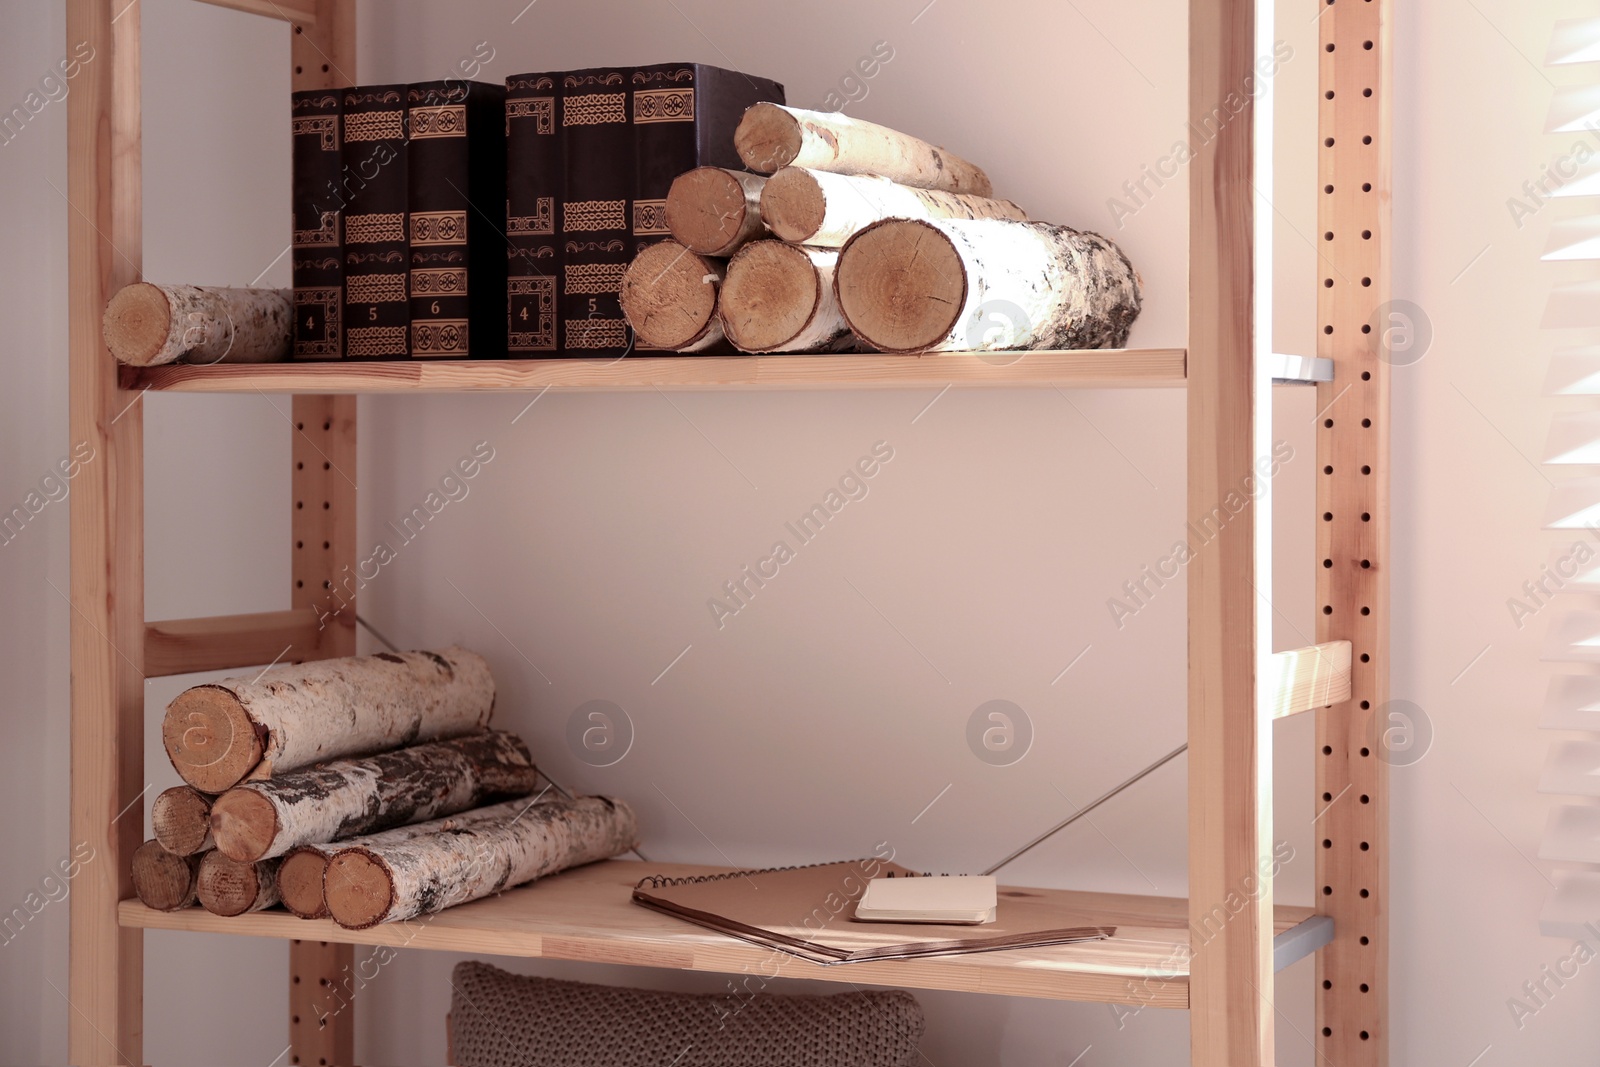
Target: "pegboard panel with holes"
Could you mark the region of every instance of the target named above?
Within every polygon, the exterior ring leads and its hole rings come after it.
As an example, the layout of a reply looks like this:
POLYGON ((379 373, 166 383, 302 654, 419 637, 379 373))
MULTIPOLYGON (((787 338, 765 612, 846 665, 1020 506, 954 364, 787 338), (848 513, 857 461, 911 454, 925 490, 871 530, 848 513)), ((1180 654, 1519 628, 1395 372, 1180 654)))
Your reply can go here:
POLYGON ((290 1039, 289 1064, 348 1067, 355 1063, 353 1048, 353 999, 357 983, 351 966, 352 946, 308 940, 290 940, 290 1039))
MULTIPOLYGON (((296 395, 292 401, 291 606, 314 608, 326 622, 319 634, 317 653, 322 656, 351 656, 356 652, 354 587, 340 584, 356 567, 356 397, 296 395)), ((304 1065, 354 1064, 353 948, 347 945, 295 940, 290 942, 290 1063, 304 1065)), ((290 23, 292 86, 295 90, 345 87, 355 83, 355 4, 329 0, 315 0, 315 24, 290 23)))
POLYGON ((1383 729, 1374 729, 1389 700, 1389 492, 1389 332, 1392 327, 1389 286, 1390 124, 1389 0, 1320 0, 1319 147, 1319 355, 1335 360, 1335 379, 1318 387, 1317 444, 1318 470, 1317 575, 1318 641, 1352 641, 1352 699, 1317 713, 1315 825, 1317 907, 1335 920, 1334 940, 1317 955, 1316 1015, 1318 1062, 1347 1067, 1384 1067, 1388 1064, 1387 871, 1389 792, 1383 729))

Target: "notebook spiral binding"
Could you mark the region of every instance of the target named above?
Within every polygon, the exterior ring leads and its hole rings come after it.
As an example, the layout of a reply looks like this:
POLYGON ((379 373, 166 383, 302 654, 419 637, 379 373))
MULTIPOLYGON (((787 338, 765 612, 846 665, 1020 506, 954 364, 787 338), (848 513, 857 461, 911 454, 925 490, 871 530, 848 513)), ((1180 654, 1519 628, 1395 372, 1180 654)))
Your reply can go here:
MULTIPOLYGON (((736 878, 837 865, 840 861, 826 861, 811 864, 783 866, 758 869, 739 869, 715 874, 673 878, 662 875, 648 876, 636 884, 635 889, 651 888, 657 889, 723 881, 736 878)), ((849 861, 860 864, 871 862, 883 863, 887 862, 873 857, 849 861)))

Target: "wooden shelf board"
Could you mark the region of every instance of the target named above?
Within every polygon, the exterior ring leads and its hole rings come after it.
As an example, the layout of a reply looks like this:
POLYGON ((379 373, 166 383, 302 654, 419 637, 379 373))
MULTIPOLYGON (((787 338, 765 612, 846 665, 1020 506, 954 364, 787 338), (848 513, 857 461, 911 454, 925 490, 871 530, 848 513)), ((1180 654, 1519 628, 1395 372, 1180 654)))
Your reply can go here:
POLYGON ((947 353, 916 356, 869 354, 738 356, 632 356, 617 360, 558 359, 451 361, 361 361, 194 366, 175 364, 143 369, 123 368, 123 384, 126 389, 196 392, 340 393, 439 393, 469 391, 704 389, 805 389, 972 386, 1171 387, 1186 383, 1186 352, 1182 349, 1130 349, 1004 353, 947 353))
MULTIPOLYGON (((692 876, 723 872, 721 868, 615 860, 565 872, 530 885, 407 923, 388 924, 362 931, 344 930, 328 920, 301 920, 277 909, 228 919, 195 907, 174 912, 154 911, 134 900, 123 900, 118 917, 124 927, 179 930, 633 965, 719 973, 776 976, 876 986, 950 990, 1069 1000, 1147 1004, 1154 1007, 1187 1008, 1187 902, 1182 899, 1052 890, 1033 890, 1060 899, 1071 911, 1073 924, 1117 926, 1117 935, 1101 942, 928 959, 822 966, 723 936, 631 903, 630 890, 645 875, 692 876)), ((1313 916, 1311 908, 1278 906, 1277 932, 1287 933, 1313 916)))

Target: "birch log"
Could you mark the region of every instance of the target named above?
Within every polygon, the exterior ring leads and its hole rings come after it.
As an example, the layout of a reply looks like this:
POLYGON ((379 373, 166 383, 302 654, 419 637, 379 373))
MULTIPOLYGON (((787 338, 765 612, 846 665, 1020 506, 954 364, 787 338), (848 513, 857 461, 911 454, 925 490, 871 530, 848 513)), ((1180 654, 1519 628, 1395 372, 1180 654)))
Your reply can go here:
POLYGON ((666 221, 674 239, 697 254, 723 257, 731 256, 743 244, 766 235, 758 203, 767 179, 761 175, 712 167, 698 167, 677 177, 670 187, 665 206, 666 221))
POLYGON ((154 838, 167 850, 176 855, 185 856, 200 853, 216 846, 211 831, 211 798, 188 786, 178 786, 166 790, 159 794, 152 803, 151 816, 154 838))
POLYGON ((162 738, 171 761, 184 781, 205 793, 224 793, 246 777, 261 778, 344 756, 363 756, 416 743, 464 735, 484 728, 494 707, 494 685, 487 663, 475 653, 454 647, 441 652, 418 651, 336 659, 271 668, 253 678, 234 678, 185 690, 167 706, 162 738))
POLYGON ((888 220, 879 222, 858 233, 840 252, 836 288, 842 313, 859 340, 883 352, 977 351, 1122 347, 1141 306, 1140 280, 1116 244, 1099 235, 1050 224, 999 220, 888 220))
POLYGON ((134 853, 131 862, 131 876, 135 893, 142 903, 155 910, 171 911, 190 906, 196 902, 197 872, 202 857, 196 855, 178 855, 168 851, 157 839, 144 842, 134 853))
POLYGON ((992 183, 981 167, 910 135, 840 114, 807 110, 763 102, 753 105, 745 113, 735 133, 735 145, 740 157, 751 170, 768 175, 790 165, 852 175, 879 175, 908 186, 988 197, 993 195, 992 183))
POLYGON ((210 816, 217 849, 238 862, 249 862, 279 856, 298 845, 330 842, 410 823, 420 823, 477 807, 492 799, 529 795, 537 788, 538 771, 525 744, 514 734, 496 731, 427 744, 418 745, 357 760, 342 760, 241 784, 216 799, 210 816))
POLYGON ((275 878, 279 864, 277 859, 254 863, 237 863, 216 850, 204 854, 199 863, 196 888, 199 902, 207 911, 224 916, 233 916, 261 910, 280 902, 275 878))
POLYGON ((882 177, 842 175, 799 167, 785 167, 768 180, 761 195, 760 208, 763 221, 776 237, 792 243, 841 248, 857 231, 885 218, 940 219, 998 218, 1025 221, 1028 215, 1012 201, 905 186, 882 177))
MULTIPOLYGON (((284 855, 278 868, 277 879, 279 894, 286 909, 302 918, 326 918, 328 914, 325 892, 325 875, 329 858, 334 852, 357 841, 370 847, 401 843, 439 832, 456 824, 456 819, 447 818, 398 827, 345 842, 297 846, 284 855)), ((528 798, 518 802, 526 806, 528 798)))
POLYGON ((848 345, 851 339, 834 297, 833 277, 838 254, 832 250, 805 248, 766 239, 748 245, 730 260, 718 305, 718 313, 728 340, 739 350, 750 353, 830 351, 848 345))
POLYGON ((700 352, 714 347, 724 340, 723 329, 716 315, 718 291, 725 274, 724 264, 702 257, 675 240, 664 240, 640 250, 623 275, 620 297, 623 312, 642 346, 681 352, 700 352))
POLYGON ((331 917, 344 928, 359 929, 405 919, 475 900, 573 866, 608 859, 639 844, 636 817, 624 802, 603 797, 533 801, 519 800, 481 809, 435 823, 440 831, 397 842, 370 838, 353 840, 329 859, 324 888, 331 917))
POLYGON ((286 910, 303 919, 325 918, 327 913, 323 884, 329 849, 316 845, 302 845, 291 850, 281 858, 275 878, 279 897, 286 910))
POLYGON ((199 364, 268 362, 288 359, 292 347, 293 313, 289 290, 158 285, 140 281, 122 288, 109 301, 103 316, 103 336, 108 349, 121 362, 143 367, 180 361, 199 364))

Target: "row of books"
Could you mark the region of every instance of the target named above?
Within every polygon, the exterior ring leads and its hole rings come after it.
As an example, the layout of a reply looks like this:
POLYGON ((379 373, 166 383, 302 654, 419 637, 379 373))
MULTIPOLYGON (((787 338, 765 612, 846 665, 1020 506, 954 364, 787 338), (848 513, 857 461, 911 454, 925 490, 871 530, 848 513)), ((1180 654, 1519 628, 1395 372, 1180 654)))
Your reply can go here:
POLYGON ((741 167, 732 136, 745 109, 758 101, 785 102, 781 84, 702 64, 678 63, 514 75, 503 85, 457 80, 296 92, 292 98, 294 357, 303 360, 575 356, 602 357, 624 355, 633 344, 620 307, 621 276, 638 248, 667 234, 664 203, 674 177, 699 165, 741 167))

